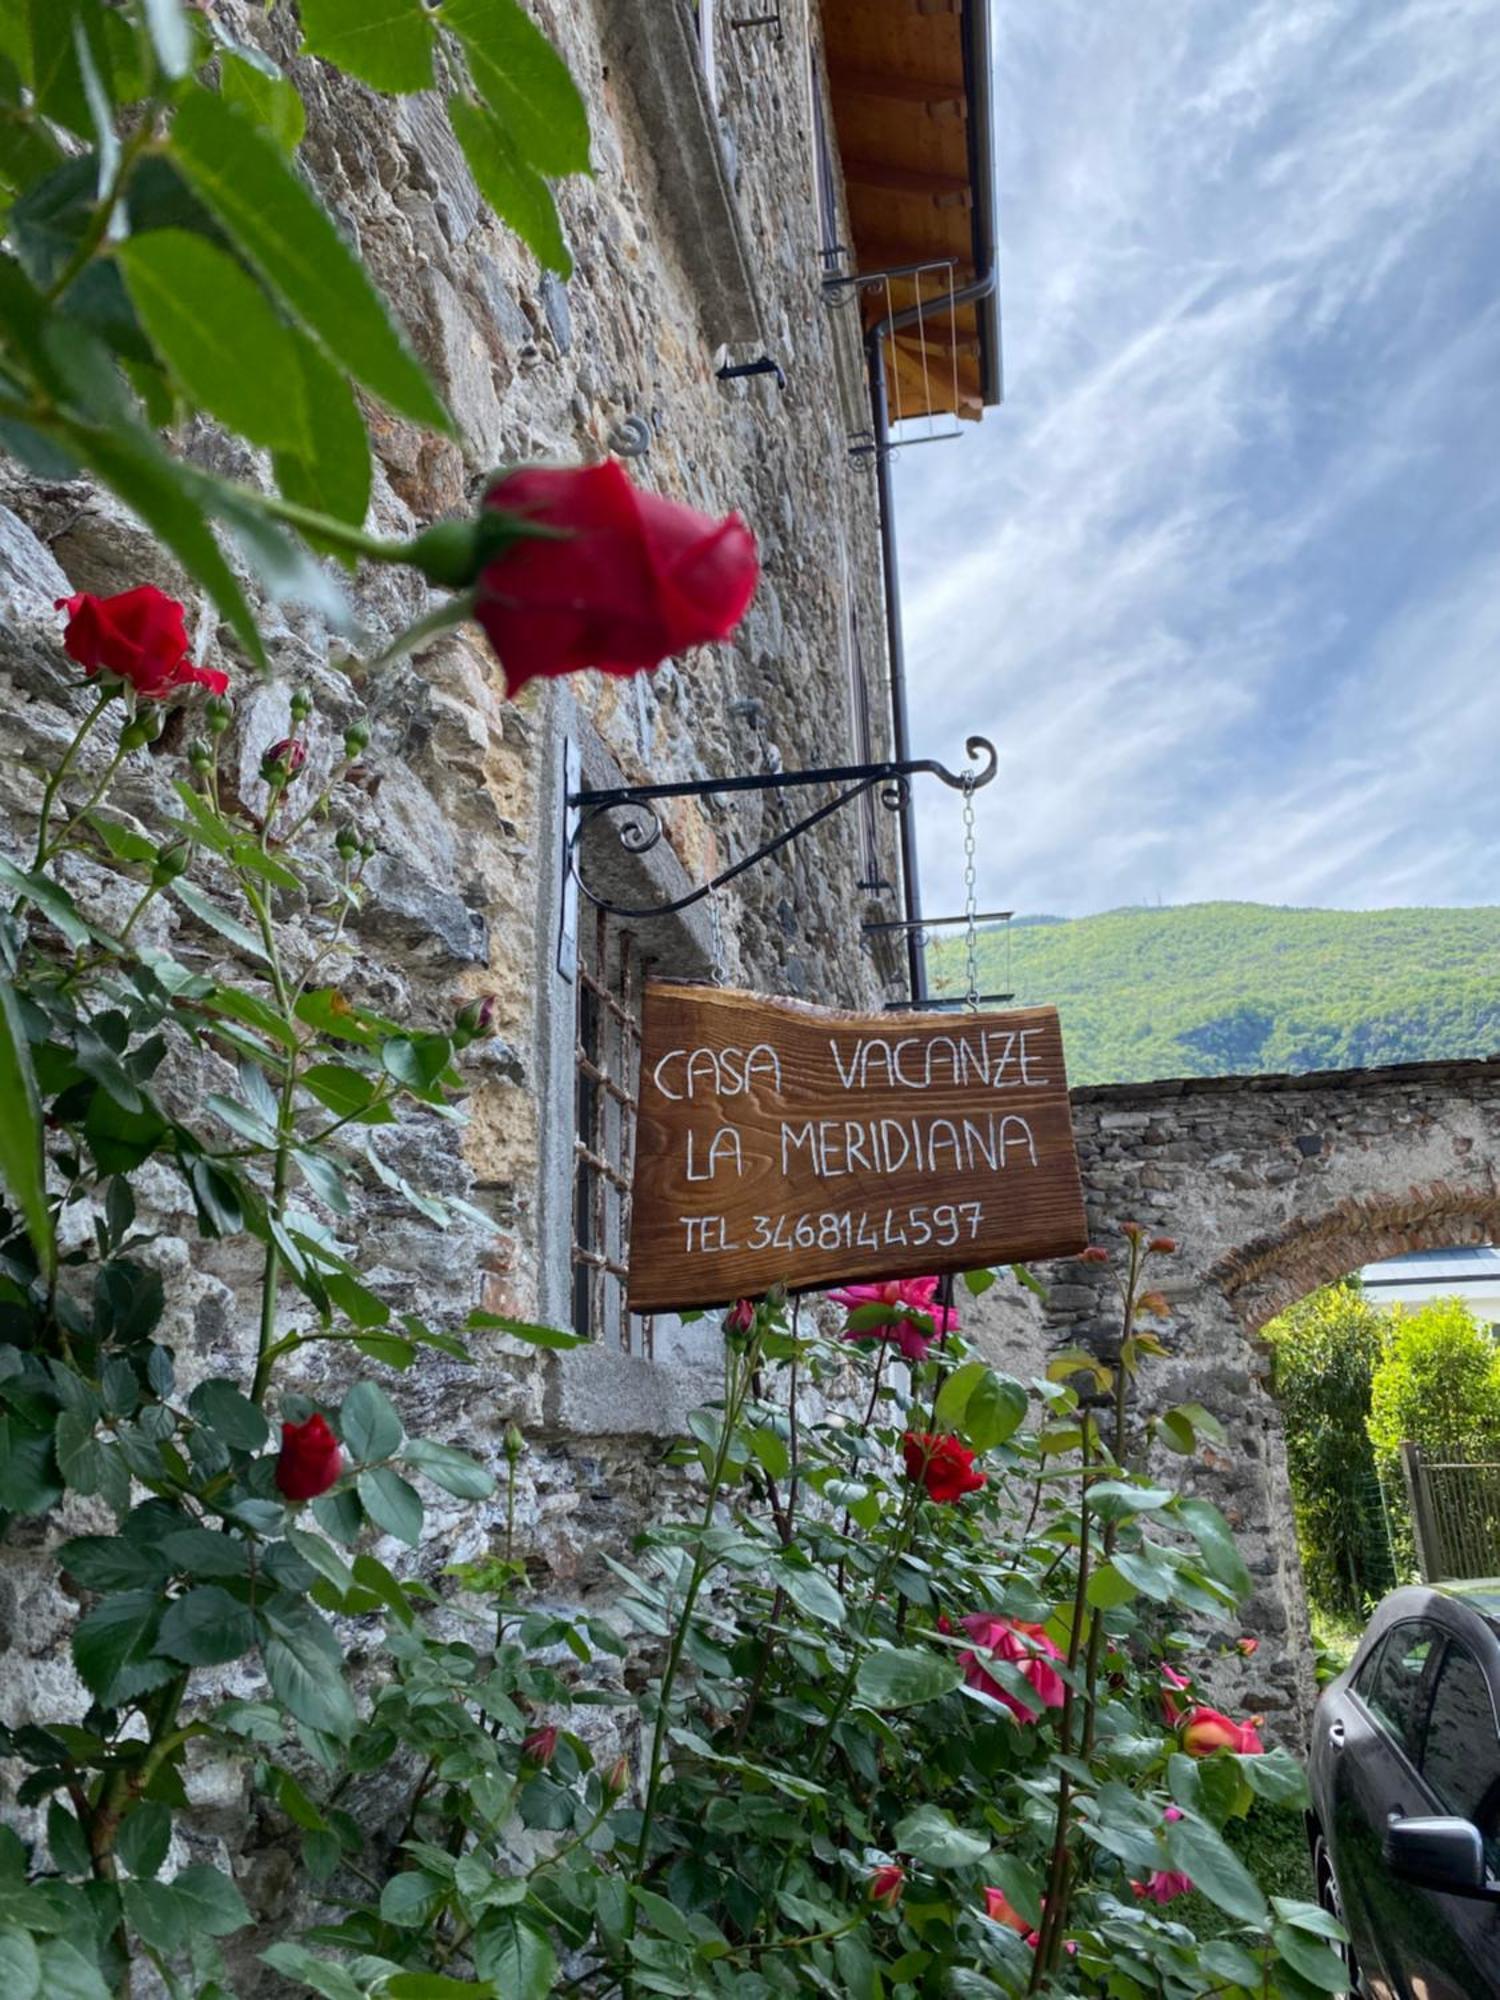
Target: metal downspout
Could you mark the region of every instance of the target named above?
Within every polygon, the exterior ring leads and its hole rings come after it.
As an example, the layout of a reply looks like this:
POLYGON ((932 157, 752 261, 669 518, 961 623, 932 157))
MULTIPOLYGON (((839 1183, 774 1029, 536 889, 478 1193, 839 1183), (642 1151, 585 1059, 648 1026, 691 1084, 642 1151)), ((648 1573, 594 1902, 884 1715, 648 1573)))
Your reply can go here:
MULTIPOLYGON (((994 296, 999 276, 992 252, 989 267, 968 284, 938 298, 885 317, 870 328, 866 338, 887 630, 893 757, 903 762, 911 756, 903 626, 895 529, 888 398, 884 342, 890 335, 924 319, 929 312, 948 311, 994 296)), ((907 933, 909 989, 913 1006, 923 1006, 929 998, 925 954, 920 932, 921 898, 914 812, 909 792, 900 808, 901 868, 905 915, 911 927, 907 933)))

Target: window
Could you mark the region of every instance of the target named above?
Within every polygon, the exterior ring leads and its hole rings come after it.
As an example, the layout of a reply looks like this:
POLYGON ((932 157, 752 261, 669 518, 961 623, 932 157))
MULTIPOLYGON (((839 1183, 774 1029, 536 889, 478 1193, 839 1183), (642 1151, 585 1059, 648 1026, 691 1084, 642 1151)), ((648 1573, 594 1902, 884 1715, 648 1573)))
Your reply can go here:
POLYGON ((710 101, 717 109, 718 97, 715 46, 715 16, 717 0, 694 0, 695 28, 706 89, 710 101))
POLYGON ((1488 1684, 1479 1664, 1463 1646, 1450 1643, 1441 1662, 1435 1687, 1422 1762, 1423 1774, 1446 1811, 1474 1822, 1484 1835, 1490 1872, 1500 1872, 1500 1740, 1488 1684))
POLYGON ((1428 1666, 1439 1637, 1433 1626, 1417 1622, 1405 1622, 1393 1628, 1362 1669, 1357 1682, 1359 1694, 1383 1728, 1414 1761, 1418 1758, 1425 1708, 1425 1690, 1428 1666))
POLYGON ((634 936, 597 910, 581 919, 576 984, 576 1018, 572 1260, 573 1325, 577 1332, 649 1358, 652 1351, 652 1321, 626 1311, 625 1287, 639 1071, 641 962, 634 936))

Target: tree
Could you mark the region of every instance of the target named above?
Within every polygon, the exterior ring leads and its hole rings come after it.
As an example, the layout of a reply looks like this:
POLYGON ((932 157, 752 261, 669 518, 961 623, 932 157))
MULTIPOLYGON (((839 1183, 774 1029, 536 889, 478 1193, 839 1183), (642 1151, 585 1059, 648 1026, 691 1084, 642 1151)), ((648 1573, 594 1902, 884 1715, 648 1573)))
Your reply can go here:
POLYGON ((1397 1315, 1372 1383, 1368 1429, 1380 1470, 1388 1477, 1397 1471, 1403 1441, 1458 1456, 1500 1450, 1500 1350, 1486 1328, 1476 1321, 1460 1298, 1437 1299, 1415 1312, 1397 1315))
POLYGON ((1322 1611, 1360 1616, 1392 1581, 1390 1555, 1380 1510, 1376 1456, 1367 1426, 1371 1405, 1372 1382, 1388 1333, 1389 1317, 1370 1304, 1351 1282, 1317 1290, 1269 1324, 1265 1333, 1273 1348, 1275 1387, 1283 1412, 1297 1536, 1309 1595, 1322 1611))

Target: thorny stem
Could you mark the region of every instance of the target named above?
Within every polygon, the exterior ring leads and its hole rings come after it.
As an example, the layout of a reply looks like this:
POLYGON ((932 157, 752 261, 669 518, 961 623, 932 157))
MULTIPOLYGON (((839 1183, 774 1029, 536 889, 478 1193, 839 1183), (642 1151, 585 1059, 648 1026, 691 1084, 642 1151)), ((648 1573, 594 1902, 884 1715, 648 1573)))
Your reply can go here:
MULTIPOLYGON (((260 1407, 269 1387, 274 1360, 277 1298, 281 1260, 274 1236, 265 1246, 256 1366, 250 1398, 260 1407)), ((297 1072, 295 1057, 289 1053, 285 1064, 278 1112, 277 1137, 269 1218, 277 1224, 281 1222, 288 1183, 297 1072)), ((287 1029, 295 1035, 296 1019, 267 905, 257 888, 241 873, 240 887, 255 917, 267 957, 271 983, 287 1029)))

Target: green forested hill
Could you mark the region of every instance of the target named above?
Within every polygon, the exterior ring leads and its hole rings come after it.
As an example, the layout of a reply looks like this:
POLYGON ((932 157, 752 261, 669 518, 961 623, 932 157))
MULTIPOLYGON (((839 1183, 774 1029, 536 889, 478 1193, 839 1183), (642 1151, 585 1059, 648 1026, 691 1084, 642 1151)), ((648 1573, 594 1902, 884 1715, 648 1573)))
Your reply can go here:
MULTIPOLYGON (((1077 920, 1024 919, 981 936, 981 991, 1015 991, 1019 1004, 1057 1004, 1066 1036, 1070 1079, 1076 1083, 1348 1067, 1500 1052, 1500 908, 1420 908, 1359 912, 1211 903, 1167 908, 1124 909, 1077 920)), ((963 943, 949 935, 929 952, 934 990, 961 989, 965 978, 963 943)))

